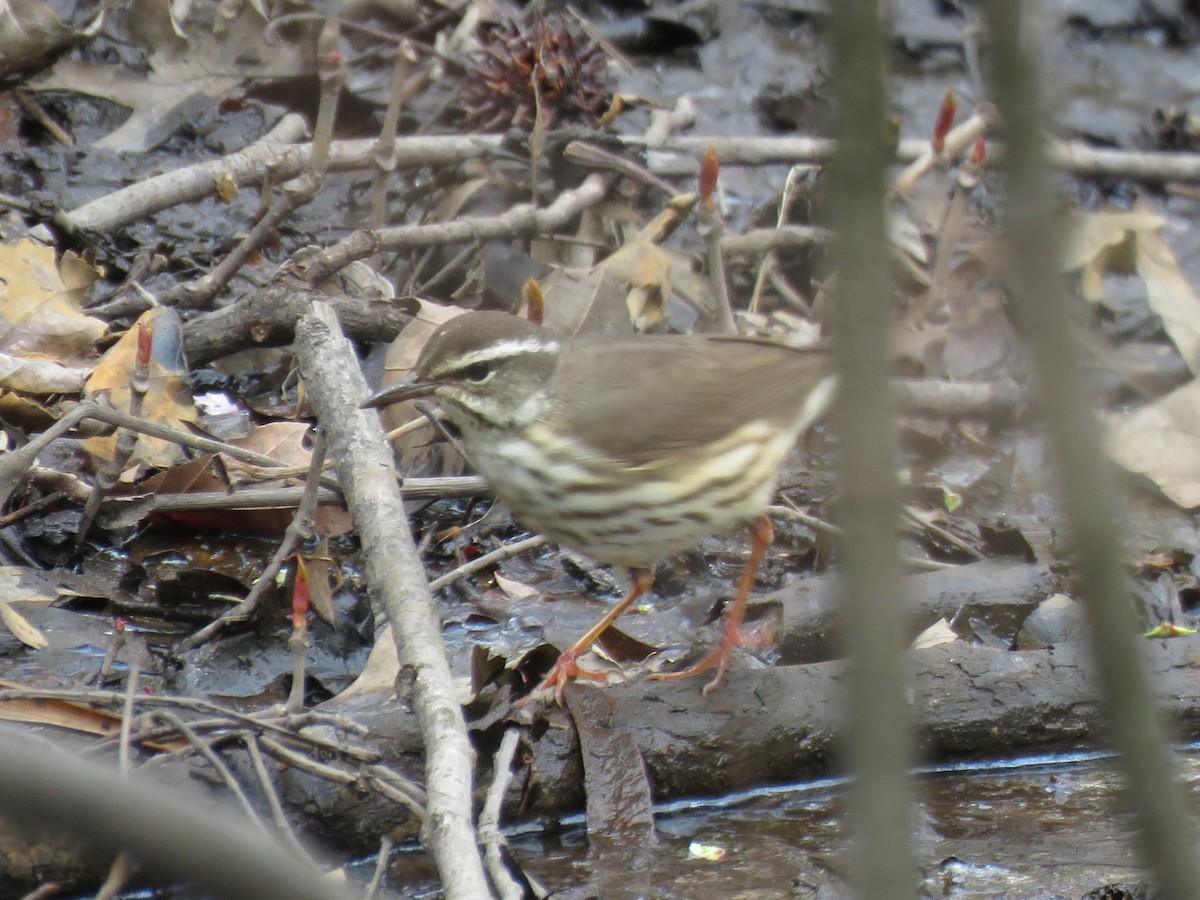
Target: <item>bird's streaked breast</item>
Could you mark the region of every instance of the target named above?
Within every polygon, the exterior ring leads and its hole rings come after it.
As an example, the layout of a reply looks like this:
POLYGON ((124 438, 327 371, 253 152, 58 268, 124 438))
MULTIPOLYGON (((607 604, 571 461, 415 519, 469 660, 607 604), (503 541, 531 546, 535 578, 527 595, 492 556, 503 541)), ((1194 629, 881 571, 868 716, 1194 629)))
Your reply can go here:
POLYGON ((777 468, 797 437, 796 430, 779 429, 763 421, 752 421, 705 448, 695 448, 648 465, 634 466, 612 460, 566 439, 544 425, 533 426, 524 437, 496 437, 475 441, 463 434, 475 464, 524 525, 599 560, 624 565, 644 565, 689 548, 708 535, 725 530, 758 514, 768 504, 775 485, 777 468))

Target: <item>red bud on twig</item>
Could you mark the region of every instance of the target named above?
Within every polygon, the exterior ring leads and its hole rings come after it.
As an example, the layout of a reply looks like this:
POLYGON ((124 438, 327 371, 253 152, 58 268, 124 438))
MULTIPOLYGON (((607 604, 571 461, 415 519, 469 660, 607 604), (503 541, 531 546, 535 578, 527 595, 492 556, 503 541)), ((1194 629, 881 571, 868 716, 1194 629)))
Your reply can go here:
POLYGON ((955 97, 952 90, 947 90, 939 107, 931 140, 931 148, 936 153, 942 153, 945 146, 945 138, 952 128, 957 108, 955 97))
POLYGON ((702 158, 699 171, 699 193, 701 200, 707 207, 712 208, 714 204, 713 195, 716 189, 720 170, 719 161, 716 150, 712 145, 708 145, 702 158))
POLYGON ((987 155, 985 138, 981 135, 976 141, 970 160, 971 165, 977 167, 981 167, 986 163, 987 155))
POLYGON ((545 298, 538 281, 533 278, 528 278, 523 287, 523 296, 526 303, 526 318, 533 324, 540 325, 544 323, 545 303, 545 298))
POLYGON ((296 571, 293 583, 292 606, 292 616, 293 628, 302 629, 306 626, 307 615, 311 604, 309 580, 307 566, 302 557, 296 557, 296 571))
POLYGON ((141 370, 148 369, 152 356, 153 327, 145 323, 138 324, 137 349, 135 363, 137 368, 141 370))

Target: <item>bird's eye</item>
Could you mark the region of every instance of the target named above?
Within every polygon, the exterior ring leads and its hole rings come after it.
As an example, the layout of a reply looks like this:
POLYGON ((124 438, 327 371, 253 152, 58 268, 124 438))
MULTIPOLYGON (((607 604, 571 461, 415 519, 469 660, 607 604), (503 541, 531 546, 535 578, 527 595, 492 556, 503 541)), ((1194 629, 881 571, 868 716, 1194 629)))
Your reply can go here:
POLYGON ((471 364, 463 370, 463 375, 467 380, 475 382, 480 382, 484 381, 488 378, 492 371, 490 363, 484 361, 471 364))

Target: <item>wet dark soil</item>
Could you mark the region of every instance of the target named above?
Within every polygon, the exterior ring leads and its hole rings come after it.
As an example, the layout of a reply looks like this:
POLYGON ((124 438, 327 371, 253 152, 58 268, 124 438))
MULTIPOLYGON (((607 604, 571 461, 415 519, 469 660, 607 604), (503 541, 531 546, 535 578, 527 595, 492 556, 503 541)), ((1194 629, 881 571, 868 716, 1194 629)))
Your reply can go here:
MULTIPOLYGON (((176 639, 244 596, 271 552, 242 534, 162 516, 73 549, 71 515, 35 519, 18 535, 27 559, 93 578, 69 602, 28 614, 57 641, 38 656, 7 637, 0 642, 0 677, 28 685, 75 684, 97 673, 113 640, 114 610, 126 620, 121 657, 100 680, 119 688, 136 661, 145 686, 253 709, 287 697, 291 676, 283 593, 255 624, 198 650, 175 654, 176 639), (172 620, 138 618, 161 593, 171 598, 172 620), (157 569, 155 555, 165 542, 169 559, 157 569)), ((28 118, 0 141, 0 192, 20 200, 5 219, 6 239, 40 223, 51 227, 57 249, 76 248, 106 267, 95 302, 154 254, 160 259, 137 280, 140 289, 162 295, 209 272, 253 225, 263 199, 252 189, 175 205, 99 234, 64 233, 53 217, 153 174, 238 151, 292 111, 313 112, 316 79, 245 79, 237 103, 208 103, 141 152, 95 148, 126 116, 124 105, 60 87, 37 92, 42 105, 77 141, 64 147, 28 118)), ((1028 719, 1030 738, 997 708, 991 727, 1014 726, 989 746, 984 715, 957 745, 949 738, 930 751, 943 768, 919 778, 919 884, 927 897, 1075 898, 1107 884, 1141 878, 1109 765, 1060 757, 988 767, 978 761, 1059 740, 1054 749, 1103 743, 1066 712, 1047 721, 1028 719), (958 751, 976 767, 956 769, 947 762, 958 751)), ((1035 416, 967 421, 915 415, 904 420, 901 471, 908 502, 945 528, 911 530, 905 551, 926 565, 962 565, 982 555, 995 565, 977 584, 941 594, 938 574, 914 578, 915 607, 947 619, 956 639, 997 653, 960 669, 980 692, 1012 675, 1013 707, 1021 685, 1003 654, 1019 643, 1029 610, 1072 585, 1045 448, 1035 416)), ((599 855, 577 816, 545 828, 543 818, 512 832, 512 850, 528 874, 551 888, 591 884, 600 896, 843 896, 845 830, 836 783, 777 786, 795 779, 739 744, 764 693, 752 659, 727 687, 755 686, 717 701, 728 715, 722 744, 692 766, 725 766, 737 788, 770 783, 770 790, 658 807, 657 844, 647 864, 632 867, 599 855)), ((586 4, 597 29, 627 49, 630 66, 615 77, 618 90, 667 108, 686 94, 697 112, 693 134, 718 136, 821 135, 828 123, 824 10, 819 3, 721 3, 713 1, 631 10, 624 4, 586 4), (637 44, 625 44, 624 29, 649 22, 637 44)), ((1048 2, 1040 10, 1054 134, 1100 147, 1193 150, 1199 132, 1192 115, 1200 21, 1181 5, 1048 2)), ((479 646, 516 661, 545 643, 561 648, 622 591, 623 578, 548 547, 455 585, 440 598, 455 674, 466 682, 479 665, 479 646), (533 597, 514 597, 512 586, 532 588, 533 597)), ((984 100, 976 58, 986 68, 987 46, 973 37, 973 11, 959 4, 904 1, 891 7, 893 102, 899 138, 925 140, 947 90, 965 107, 984 100)), ((808 522, 784 517, 756 589, 756 611, 781 637, 762 661, 792 666, 835 664, 830 538, 808 522)), ((655 592, 625 630, 663 655, 647 663, 630 650, 595 661, 636 680, 654 666, 675 665, 711 636, 711 623, 745 555, 741 536, 717 536, 660 568, 655 592)), ((1141 484, 1132 484, 1127 524, 1148 628, 1175 614, 1186 625, 1198 596, 1195 518, 1141 484)), ((307 245, 329 246, 362 225, 370 205, 369 179, 361 173, 333 173, 315 201, 300 208, 213 304, 236 306, 307 245)), ((307 685, 310 706, 340 694, 360 673, 376 633, 354 546, 348 541, 331 552, 341 576, 334 625, 313 623, 307 685)), ((1143 210, 1163 215, 1165 236, 1189 285, 1200 285, 1200 244, 1194 224, 1200 195, 1190 185, 1062 177, 1063 201, 1086 211, 1143 210)), ((196 380, 245 400, 258 424, 302 412, 289 354, 231 361, 214 349, 196 380)), ((431 573, 525 535, 506 519, 440 544, 431 535, 478 520, 487 504, 458 498, 413 510, 416 530, 428 537, 431 573)), ((728 166, 720 174, 728 230, 773 224, 788 165, 728 166)), ((820 428, 783 473, 784 497, 802 510, 825 514, 835 496, 832 441, 820 428)), ((337 137, 371 136, 380 118, 391 66, 368 54, 356 34, 359 52, 337 137)), ((1093 313, 1088 325, 1106 340, 1167 345, 1138 288, 1115 289, 1127 305, 1093 313)), ((449 167, 405 172, 389 202, 389 222, 411 221, 464 175, 449 167)), ((389 896, 433 896, 436 883, 427 860, 402 852, 393 867, 389 896)), ((455 271, 450 251, 431 263, 403 253, 384 261, 384 274, 403 287, 420 272, 455 271)), ((660 795, 712 794, 703 778, 682 785, 677 757, 661 757, 654 777, 660 795)), ((424 291, 431 300, 489 301, 488 291, 449 278, 424 291)), ((1112 412, 1137 406, 1146 396, 1119 374, 1102 380, 1112 412)), ((447 97, 445 84, 413 99, 403 127, 415 130, 447 97)), ((784 266, 807 295, 827 272, 789 256, 784 266)), ((950 182, 941 179, 918 194, 909 212, 940 209, 950 182)), ((472 709, 481 751, 494 749, 493 709, 472 709)), ((988 177, 973 208, 980 231, 995 223, 988 177)), ((619 134, 639 134, 651 117, 646 105, 617 120, 619 134)), ((830 749, 805 775, 837 773, 836 752, 830 749)), ((346 845, 376 841, 382 828, 369 821, 346 845)), ((682 705, 675 710, 694 727, 713 711, 682 705)), ((748 290, 756 273, 746 266, 732 272, 733 284, 748 290)), ((1070 622, 1040 645, 1078 640, 1070 622)), ((123 58, 95 45, 75 52, 90 59, 123 58)), ((117 309, 113 329, 128 327, 134 313, 117 309)), ((7 428, 14 441, 37 429, 25 423, 7 428)), ((1061 674, 1051 654, 1036 675, 1061 674)), ((474 213, 514 198, 487 196, 474 213)), ((1195 794, 1195 758, 1183 789, 1195 794)), ((820 217, 819 188, 805 200, 820 217)), ((1019 360, 1002 374, 1023 380, 1019 360)), ((667 320, 691 324, 677 306, 667 320)), ((193 323, 209 309, 182 310, 193 323)), ((824 700, 835 724, 837 699, 824 700)))

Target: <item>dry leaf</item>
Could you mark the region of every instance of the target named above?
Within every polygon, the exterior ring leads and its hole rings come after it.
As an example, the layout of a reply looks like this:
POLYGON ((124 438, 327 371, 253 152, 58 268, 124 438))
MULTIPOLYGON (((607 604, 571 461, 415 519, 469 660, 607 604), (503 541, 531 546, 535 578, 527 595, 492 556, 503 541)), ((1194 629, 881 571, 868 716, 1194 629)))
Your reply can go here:
POLYGON ((666 304, 673 292, 698 308, 711 309, 706 281, 695 274, 690 257, 659 245, 671 235, 692 211, 698 201, 697 194, 684 194, 671 199, 666 207, 631 239, 598 264, 630 287, 626 300, 630 318, 637 331, 644 331, 658 323, 664 317, 666 304))
POLYGON ((672 256, 664 249, 639 237, 621 247, 599 265, 629 286, 626 302, 629 317, 638 331, 644 331, 660 322, 663 317, 666 300, 672 294, 672 256))
POLYGON ((15 610, 4 600, 0 598, 0 619, 13 635, 26 645, 36 650, 44 649, 48 646, 48 642, 40 630, 35 627, 22 615, 15 610))
POLYGON ((45 649, 49 644, 43 633, 29 622, 25 617, 10 606, 10 602, 51 603, 59 597, 59 588, 46 577, 19 566, 1 566, 0 571, 0 620, 16 638, 33 649, 45 649))
POLYGON ((1136 273, 1144 282, 1150 307, 1160 318, 1167 333, 1194 374, 1200 374, 1200 302, 1181 271, 1175 256, 1162 235, 1166 220, 1160 215, 1136 212, 1105 212, 1079 217, 1071 232, 1063 259, 1063 271, 1080 271, 1081 292, 1093 303, 1105 300, 1104 279, 1110 273, 1136 273))
POLYGON ((1200 302, 1182 272, 1159 227, 1138 233, 1137 272, 1145 283, 1150 307, 1162 320, 1164 329, 1181 354, 1193 374, 1200 374, 1200 302))
POLYGON ((359 675, 348 687, 335 697, 321 705, 325 711, 340 710, 346 707, 355 708, 361 703, 368 705, 377 704, 395 696, 396 686, 395 680, 399 672, 399 661, 390 624, 379 631, 363 668, 359 675))
MULTIPOLYGON (((196 108, 206 108, 226 96, 248 78, 286 78, 314 73, 313 42, 297 35, 295 40, 276 41, 251 4, 187 4, 187 8, 193 15, 192 27, 197 30, 208 23, 211 35, 202 40, 189 40, 169 14, 174 5, 163 3, 141 3, 137 18, 138 36, 150 52, 148 71, 138 71, 119 65, 60 57, 50 70, 27 82, 35 90, 67 90, 98 97, 128 107, 133 111, 118 128, 96 141, 93 146, 117 151, 146 152, 169 138, 178 127, 194 119, 196 108)), ((293 22, 293 27, 315 33, 320 24, 318 20, 293 22)))
MULTIPOLYGON (((287 465, 281 468, 254 465, 224 454, 209 454, 180 464, 150 477, 139 483, 136 490, 138 494, 219 493, 224 496, 235 492, 238 485, 249 485, 256 489, 266 489, 303 484, 311 459, 311 452, 304 441, 309 429, 307 423, 275 422, 255 427, 248 436, 229 443, 269 455, 287 465)), ((214 528, 245 534, 281 535, 294 517, 295 509, 283 507, 247 510, 199 510, 161 514, 172 520, 196 527, 214 528)), ((321 535, 334 536, 346 533, 353 528, 348 512, 340 507, 321 505, 316 511, 314 527, 321 535)))
POLYGON ((1105 448, 1114 460, 1129 471, 1146 476, 1171 500, 1182 507, 1190 509, 1200 506, 1200 381, 1194 380, 1132 413, 1110 416, 1105 448))
POLYGON ((912 645, 913 649, 921 650, 960 640, 951 627, 948 619, 942 618, 928 627, 915 638, 912 645))
MULTIPOLYGON (((432 334, 445 322, 463 313, 464 309, 454 306, 446 306, 420 301, 420 305, 412 320, 393 341, 387 351, 381 388, 391 385, 408 377, 415 366, 421 350, 432 334)), ((418 472, 425 474, 458 475, 465 471, 465 463, 457 453, 446 452, 436 461, 435 472, 427 472, 431 445, 438 437, 429 423, 421 423, 393 442, 399 456, 400 470, 407 473, 418 472)), ((389 405, 379 413, 385 429, 391 431, 423 417, 416 410, 413 401, 389 405)))
POLYGON ((505 594, 510 599, 517 602, 541 595, 539 590, 525 583, 506 578, 498 573, 494 573, 494 577, 496 584, 505 594))
POLYGON ((556 268, 540 282, 545 304, 545 325, 565 334, 614 335, 631 335, 634 331, 625 301, 626 289, 608 268, 597 266, 581 274, 578 270, 556 268))
POLYGON ((312 609, 322 620, 331 625, 335 623, 335 611, 333 603, 333 584, 338 575, 338 569, 330 554, 327 535, 322 534, 317 547, 313 554, 307 557, 309 601, 312 609))
POLYGON ((41 395, 58 393, 73 394, 81 392, 91 372, 91 368, 69 367, 46 360, 13 356, 5 353, 0 353, 0 388, 21 393, 41 395))
MULTIPOLYGON (((146 312, 100 360, 84 388, 87 394, 122 412, 129 412, 131 396, 130 380, 134 372, 139 326, 145 324, 153 329, 148 389, 142 403, 141 416, 147 420, 185 431, 197 420, 197 411, 193 402, 182 352, 182 326, 178 314, 169 308, 159 307, 146 312)), ((185 459, 183 448, 171 441, 140 435, 130 462, 143 463, 151 468, 166 469, 185 459)), ((104 460, 112 459, 117 436, 88 438, 84 443, 85 449, 96 458, 104 460)))
POLYGON ((39 356, 66 365, 84 365, 94 361, 96 340, 107 330, 106 323, 83 314, 81 307, 89 281, 80 276, 76 259, 67 263, 69 283, 65 280, 52 248, 27 240, 0 245, 0 350, 17 357, 39 356))
MULTIPOLYGON (((31 724, 49 725, 95 736, 110 736, 120 731, 121 715, 91 708, 85 704, 56 699, 31 698, 0 701, 0 719, 31 724)), ((171 751, 190 745, 186 739, 180 738, 174 740, 145 742, 145 746, 158 750, 171 751)), ((21 689, 24 685, 0 679, 0 689, 21 689)))

